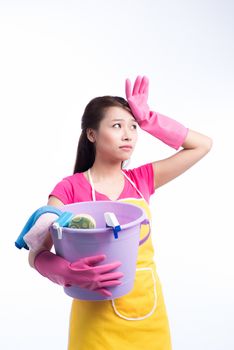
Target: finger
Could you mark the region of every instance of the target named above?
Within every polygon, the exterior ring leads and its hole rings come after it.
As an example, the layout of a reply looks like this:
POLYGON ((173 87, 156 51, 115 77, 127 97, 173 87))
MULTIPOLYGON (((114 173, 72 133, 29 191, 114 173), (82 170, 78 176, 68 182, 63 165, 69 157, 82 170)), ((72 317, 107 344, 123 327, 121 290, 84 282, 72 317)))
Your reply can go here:
POLYGON ((85 263, 92 266, 104 260, 105 260, 106 256, 107 255, 102 254, 104 255, 99 255, 95 256, 85 257, 84 260, 85 263))
POLYGON ((117 280, 112 280, 114 281, 105 281, 100 283, 99 285, 102 287, 112 287, 122 284, 122 282, 117 280))
POLYGON ((145 95, 146 93, 147 98, 148 96, 149 82, 149 81, 148 77, 144 76, 143 78, 144 84, 144 91, 142 91, 145 95))
POLYGON ((143 94, 145 82, 145 77, 143 77, 140 83, 139 90, 140 95, 142 92, 143 94))
POLYGON ((139 90, 140 93, 145 94, 147 92, 148 78, 145 76, 144 76, 141 82, 141 84, 139 90))
POLYGON ((104 255, 98 255, 100 256, 96 256, 86 257, 82 259, 83 261, 80 259, 70 264, 70 268, 73 270, 79 269, 79 270, 83 267, 81 266, 87 265, 92 267, 92 265, 94 265, 104 260, 107 257, 104 255))
POLYGON ((109 281, 118 279, 123 277, 125 275, 121 272, 116 272, 114 273, 108 273, 100 275, 98 280, 101 282, 104 281, 109 281))
POLYGON ((125 90, 126 98, 129 99, 127 98, 131 97, 131 81, 128 79, 126 79, 125 84, 125 90))
POLYGON ((115 269, 121 265, 121 262, 116 262, 108 264, 104 265, 96 266, 92 269, 96 270, 97 273, 99 273, 103 274, 108 272, 114 269, 115 269))
POLYGON ((141 78, 142 80, 141 76, 137 76, 137 78, 136 78, 133 90, 132 95, 135 95, 139 93, 139 89, 141 82, 141 78))
POLYGON ((99 288, 99 289, 94 290, 102 295, 107 296, 112 296, 112 293, 109 291, 103 288, 99 288))

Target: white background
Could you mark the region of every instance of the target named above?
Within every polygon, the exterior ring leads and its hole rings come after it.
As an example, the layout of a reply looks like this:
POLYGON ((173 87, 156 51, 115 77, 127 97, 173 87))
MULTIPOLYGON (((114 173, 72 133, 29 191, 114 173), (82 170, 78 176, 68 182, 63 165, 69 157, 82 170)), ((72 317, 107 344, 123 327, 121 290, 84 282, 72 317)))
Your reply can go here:
MULTIPOLYGON (((233 329, 234 320, 233 243, 233 109, 234 76, 233 69, 234 55, 233 24, 234 6, 231 0, 205 0, 187 1, 183 0, 67 1, 38 0, 24 1, 0 0, 0 44, 1 186, 1 217, 2 227, 0 239, 1 294, 0 303, 0 348, 6 350, 66 349, 71 298, 65 295, 60 287, 43 278, 27 265, 27 251, 14 248, 14 242, 32 211, 47 203, 47 195, 58 181, 72 173, 80 129, 81 116, 86 105, 93 97, 109 94, 125 97, 124 82, 127 77, 134 81, 137 75, 147 75, 150 80, 149 104, 151 109, 172 117, 192 129, 213 138, 213 147, 207 156, 178 178, 159 189, 150 200, 154 228, 153 237, 156 254, 155 258, 162 283, 171 327, 174 350, 221 350, 234 348, 233 329)), ((148 162, 165 158, 177 152, 158 140, 140 130, 138 144, 129 167, 134 167, 148 162)))

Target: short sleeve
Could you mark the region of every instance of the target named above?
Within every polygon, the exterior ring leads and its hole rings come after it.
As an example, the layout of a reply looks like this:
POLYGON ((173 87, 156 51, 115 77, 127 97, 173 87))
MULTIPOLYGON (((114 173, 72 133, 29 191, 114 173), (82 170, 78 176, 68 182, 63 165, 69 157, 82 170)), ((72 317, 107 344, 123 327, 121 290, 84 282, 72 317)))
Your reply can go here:
POLYGON ((72 184, 68 179, 64 179, 57 184, 49 195, 49 197, 52 196, 54 196, 63 202, 63 204, 68 204, 73 203, 74 193, 72 184))
POLYGON ((147 195, 147 197, 150 197, 155 192, 154 183, 154 172, 152 163, 148 163, 141 166, 126 171, 127 174, 137 186, 140 191, 141 191, 143 195, 147 195))

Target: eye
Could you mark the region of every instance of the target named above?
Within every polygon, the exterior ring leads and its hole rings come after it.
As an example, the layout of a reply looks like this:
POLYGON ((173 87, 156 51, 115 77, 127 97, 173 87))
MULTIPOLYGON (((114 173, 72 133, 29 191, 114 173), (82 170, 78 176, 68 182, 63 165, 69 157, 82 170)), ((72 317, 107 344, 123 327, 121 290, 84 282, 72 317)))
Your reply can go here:
POLYGON ((121 126, 121 124, 119 123, 117 123, 112 126, 115 127, 116 125, 121 126))
POLYGON ((132 125, 134 129, 137 129, 137 124, 134 124, 132 125))

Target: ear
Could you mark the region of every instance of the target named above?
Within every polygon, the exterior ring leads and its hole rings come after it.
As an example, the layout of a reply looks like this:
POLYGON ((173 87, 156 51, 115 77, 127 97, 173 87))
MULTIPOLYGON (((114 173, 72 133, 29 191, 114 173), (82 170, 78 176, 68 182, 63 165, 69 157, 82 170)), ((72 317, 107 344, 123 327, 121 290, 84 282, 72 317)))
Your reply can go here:
POLYGON ((96 139, 95 137, 96 135, 94 130, 90 128, 89 127, 86 131, 87 137, 88 138, 90 142, 95 143, 96 139))

